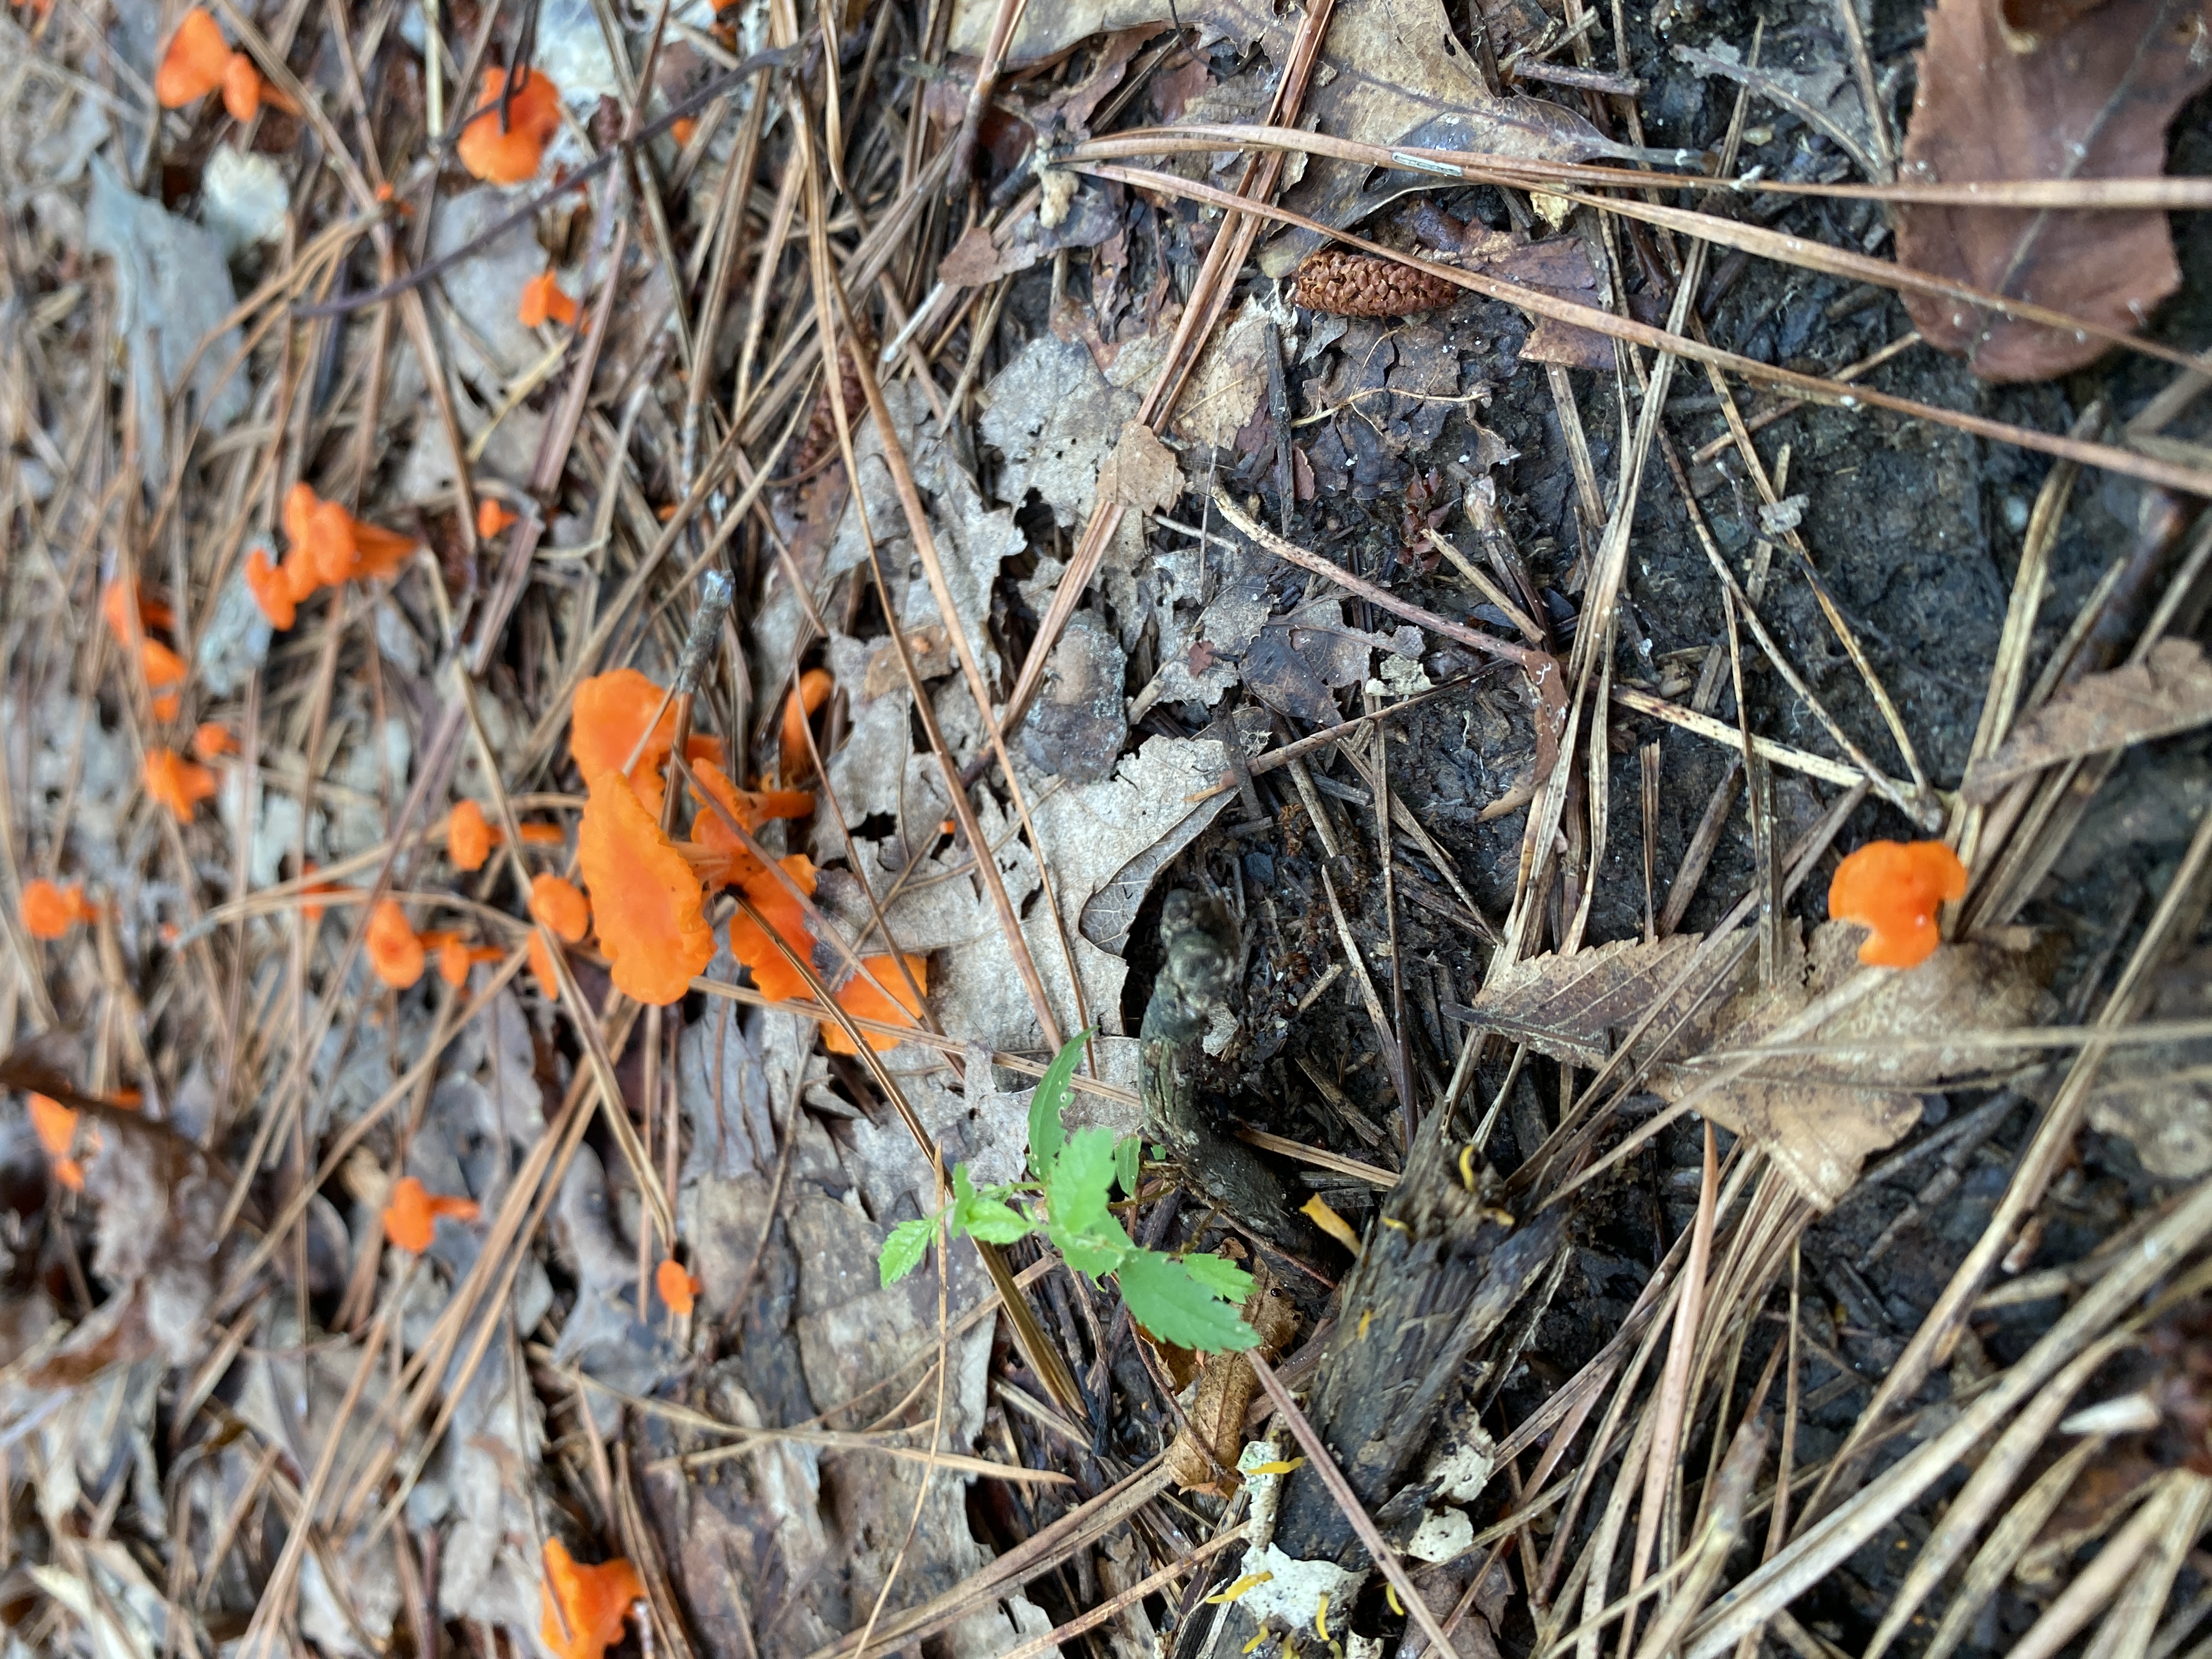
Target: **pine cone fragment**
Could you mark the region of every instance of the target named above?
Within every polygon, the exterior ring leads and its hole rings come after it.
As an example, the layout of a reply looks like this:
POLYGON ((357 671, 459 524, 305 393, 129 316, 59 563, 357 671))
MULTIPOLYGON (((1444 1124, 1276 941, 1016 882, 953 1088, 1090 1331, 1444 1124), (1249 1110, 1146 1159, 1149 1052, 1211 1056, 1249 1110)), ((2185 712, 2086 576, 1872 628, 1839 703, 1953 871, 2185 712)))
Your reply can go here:
POLYGON ((1291 297, 1294 304, 1316 311, 1346 316, 1393 317, 1445 307, 1459 296, 1460 289, 1446 279, 1388 258, 1339 250, 1325 250, 1310 256, 1297 268, 1291 297))

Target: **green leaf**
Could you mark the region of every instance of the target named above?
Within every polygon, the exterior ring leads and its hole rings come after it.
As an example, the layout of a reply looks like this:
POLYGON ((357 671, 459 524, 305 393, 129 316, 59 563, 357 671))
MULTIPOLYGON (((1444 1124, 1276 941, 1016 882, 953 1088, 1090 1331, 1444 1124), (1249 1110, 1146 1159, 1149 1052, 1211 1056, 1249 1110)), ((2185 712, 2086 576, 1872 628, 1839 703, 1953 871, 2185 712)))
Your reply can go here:
POLYGON ((1047 1182, 1049 1237, 1072 1265, 1095 1279, 1113 1271, 1134 1247, 1107 1206, 1115 1173, 1114 1136, 1110 1129, 1093 1126, 1067 1139, 1054 1162, 1047 1182))
POLYGON ((1121 1192, 1127 1196, 1134 1197, 1138 1192, 1141 1176, 1142 1143, 1139 1137, 1130 1136, 1121 1139, 1115 1146, 1116 1182, 1121 1192))
POLYGON ((1029 1110, 1030 1167, 1037 1178, 1048 1181, 1065 1139, 1060 1115, 1072 1092, 1072 1081, 1090 1032, 1087 1028, 1063 1046, 1040 1079, 1029 1110))
POLYGON ((913 1271, 925 1258, 934 1231, 934 1218, 922 1218, 902 1222, 893 1228, 882 1247, 879 1263, 882 1285, 888 1287, 913 1271))
POLYGON ((1207 1253, 1194 1253, 1180 1258, 1181 1263, 1195 1280, 1239 1307, 1252 1295, 1255 1282, 1253 1275, 1221 1255, 1207 1253))
POLYGON ((1012 1243, 1034 1230, 1030 1220, 992 1193, 979 1193, 974 1188, 965 1164, 960 1164, 954 1170, 955 1201, 951 1218, 953 1228, 984 1243, 997 1244, 1012 1243))
POLYGON ((1186 1263, 1156 1251, 1132 1250, 1122 1261, 1116 1274, 1130 1316, 1159 1340, 1188 1348, 1211 1352, 1235 1351, 1255 1346, 1258 1334, 1240 1317, 1237 1305, 1220 1297, 1193 1275, 1186 1263))

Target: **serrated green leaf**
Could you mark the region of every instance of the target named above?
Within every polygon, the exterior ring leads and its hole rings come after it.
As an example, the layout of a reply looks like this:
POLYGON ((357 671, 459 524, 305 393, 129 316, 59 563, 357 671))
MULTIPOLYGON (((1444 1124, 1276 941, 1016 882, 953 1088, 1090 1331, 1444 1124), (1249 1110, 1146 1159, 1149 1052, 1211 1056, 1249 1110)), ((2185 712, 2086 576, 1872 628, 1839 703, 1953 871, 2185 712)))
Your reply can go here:
POLYGON ((985 1243, 998 1244, 1012 1243, 1033 1231, 1030 1220, 1002 1200, 1000 1188, 981 1193, 974 1188, 966 1164, 957 1164, 953 1172, 955 1199, 951 1216, 952 1228, 985 1243))
POLYGON ((1141 1175, 1142 1142, 1137 1136, 1128 1136, 1120 1139, 1115 1147, 1116 1182, 1125 1196, 1134 1197, 1138 1193, 1141 1175))
POLYGON ((1133 1246, 1107 1205, 1115 1174, 1114 1137, 1110 1129, 1091 1126, 1067 1139, 1054 1161, 1047 1184, 1050 1238, 1071 1264, 1095 1279, 1113 1271, 1133 1246))
POLYGON ((893 1228, 882 1246, 879 1262, 882 1285, 888 1287, 914 1270, 926 1256, 934 1230, 934 1218, 924 1218, 902 1222, 893 1228))
POLYGON ((1256 1346, 1258 1335, 1239 1316, 1237 1305, 1223 1299, 1192 1274, 1186 1264, 1154 1250, 1131 1250, 1116 1272, 1122 1295, 1132 1318, 1161 1340, 1192 1349, 1210 1352, 1237 1351, 1256 1346))
POLYGON ((1087 1028, 1063 1046, 1047 1069, 1034 1092, 1029 1112, 1030 1167, 1039 1180, 1048 1180, 1066 1139, 1060 1115, 1072 1092, 1071 1084, 1090 1032, 1087 1028))
POLYGON ((1207 1253, 1194 1253, 1180 1258, 1181 1263, 1196 1281, 1239 1307, 1252 1295, 1255 1282, 1253 1275, 1221 1255, 1207 1253))

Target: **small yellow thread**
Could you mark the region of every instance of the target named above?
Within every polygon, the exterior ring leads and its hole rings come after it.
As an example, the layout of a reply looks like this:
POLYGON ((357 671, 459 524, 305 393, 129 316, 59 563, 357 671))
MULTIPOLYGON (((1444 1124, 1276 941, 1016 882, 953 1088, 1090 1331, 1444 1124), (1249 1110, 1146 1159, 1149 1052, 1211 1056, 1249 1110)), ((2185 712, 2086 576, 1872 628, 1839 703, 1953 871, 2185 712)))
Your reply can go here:
POLYGON ((1400 1616, 1407 1616, 1407 1610, 1399 1598, 1395 1585, 1386 1581, 1386 1599, 1392 1610, 1400 1616))
POLYGON ((1212 1596, 1206 1598, 1208 1604, 1231 1604, 1259 1585, 1271 1581, 1273 1575, 1267 1571, 1243 1576, 1222 1591, 1212 1596))
POLYGON ((1326 1623, 1328 1599, 1328 1592, 1322 1591, 1318 1597, 1315 1623, 1315 1626, 1317 1636, 1325 1642, 1330 1640, 1326 1623))
POLYGON ((1412 1231, 1409 1225, 1401 1219, 1387 1216, 1382 1218, 1382 1225, 1410 1237, 1412 1231))
POLYGON ((1459 1158, 1459 1168, 1463 1184, 1468 1191, 1473 1192, 1476 1189, 1477 1179, 1473 1163, 1475 1146, 1472 1141, 1463 1147, 1459 1158))
POLYGON ((1370 1309, 1363 1311, 1358 1331, 1358 1339, 1364 1340, 1370 1326, 1374 1311, 1370 1309))
POLYGON ((1241 1650, 1243 1654, 1248 1655, 1268 1639, 1267 1632, 1263 1629, 1253 1636, 1241 1650))
POLYGON ((1317 1194, 1307 1201, 1301 1211, 1323 1231, 1343 1245, 1356 1256, 1361 1255, 1361 1247, 1357 1235, 1346 1222, 1317 1194))
POLYGON ((1304 1465, 1305 1459, 1302 1456, 1286 1461, 1272 1461, 1256 1464, 1243 1472, 1255 1475, 1283 1475, 1294 1471, 1304 1465))

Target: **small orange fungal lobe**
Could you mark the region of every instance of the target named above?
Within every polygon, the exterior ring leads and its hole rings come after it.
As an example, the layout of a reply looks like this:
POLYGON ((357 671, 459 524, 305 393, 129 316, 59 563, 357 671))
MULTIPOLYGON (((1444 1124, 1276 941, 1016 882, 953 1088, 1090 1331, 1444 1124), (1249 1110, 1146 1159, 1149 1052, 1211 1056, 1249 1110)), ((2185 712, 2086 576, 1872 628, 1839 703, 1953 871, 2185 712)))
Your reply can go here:
POLYGON ((500 834, 489 824, 477 802, 465 799, 452 811, 447 822, 447 851, 450 860, 462 872, 474 872, 482 868, 500 834))
POLYGON ((417 1255, 428 1249, 434 1237, 436 1219, 444 1216, 463 1222, 476 1219, 481 1211, 472 1200, 430 1194, 418 1178, 410 1175, 392 1183, 382 1218, 386 1239, 394 1247, 417 1255))
POLYGON ((527 938, 527 959, 533 976, 541 992, 550 1002, 558 1002, 560 996, 560 981, 550 951, 548 947, 544 933, 533 928, 527 938))
MULTIPOLYGON (((311 896, 335 894, 341 890, 337 884, 310 882, 302 890, 303 902, 301 906, 302 916, 310 923, 319 922, 328 908, 311 896)), ((313 860, 303 862, 301 874, 304 878, 314 875, 319 867, 313 860)))
POLYGON ((688 148, 697 128, 696 119, 690 118, 679 118, 671 125, 671 136, 680 148, 688 148))
POLYGON ((100 606, 102 618, 119 646, 128 650, 147 627, 173 628, 173 614, 167 605, 146 599, 142 585, 114 578, 102 584, 100 606))
POLYGON ((583 892, 565 878, 548 873, 539 873, 533 878, 529 908, 533 920, 540 921, 567 944, 581 943, 591 927, 592 908, 583 892))
POLYGON ((158 722, 166 723, 177 718, 181 710, 181 695, 174 692, 159 694, 151 699, 149 708, 154 719, 158 722))
MULTIPOLYGON (((890 1024, 913 1024, 921 1008, 914 989, 927 992, 927 958, 908 953, 903 959, 913 977, 914 988, 909 988, 896 958, 888 955, 863 957, 861 965, 867 974, 857 973, 835 994, 837 1003, 851 1015, 890 1024)), ((825 1049, 831 1054, 856 1054, 857 1051, 842 1027, 826 1022, 822 1028, 825 1049)), ((869 1047, 878 1053, 894 1047, 898 1039, 887 1034, 862 1033, 869 1047)))
POLYGON ((268 550, 257 547, 248 556, 245 568, 245 580, 258 608, 276 631, 288 631, 296 621, 297 596, 293 593, 289 572, 271 562, 268 550))
POLYGON ((525 327, 538 328, 550 321, 573 326, 580 314, 578 302, 561 289, 550 269, 526 282, 518 306, 518 319, 525 327))
POLYGON ((140 643, 140 665, 149 688, 157 691, 184 684, 190 675, 188 666, 172 647, 155 640, 146 639, 140 643))
MULTIPOLYGON (((731 919, 729 939, 732 955, 751 970, 757 987, 763 995, 780 1001, 810 996, 806 981, 761 927, 741 909, 731 919)), ((769 872, 762 868, 743 880, 745 896, 763 919, 802 960, 811 960, 813 941, 798 899, 769 872)), ((817 878, 811 860, 804 854, 788 854, 778 861, 784 872, 810 899, 816 890, 817 878)))
POLYGON ((704 894, 700 878, 647 811, 628 778, 611 768, 592 778, 579 835, 579 860, 600 939, 617 988, 641 1002, 665 1006, 679 1000, 714 955, 714 937, 704 915, 704 894))
POLYGON ((690 835, 694 844, 714 856, 707 869, 718 885, 743 882, 761 866, 722 815, 725 811, 750 834, 770 819, 803 817, 813 811, 814 797, 810 793, 782 790, 758 792, 739 790, 718 763, 703 759, 694 763, 694 777, 712 801, 702 802, 692 819, 690 835))
POLYGON ((227 112, 241 124, 251 121, 258 112, 264 92, 264 79, 249 58, 243 52, 232 52, 226 65, 222 85, 222 99, 227 112))
POLYGON ((438 966, 441 977, 447 985, 457 988, 465 984, 471 963, 469 947, 456 936, 448 936, 440 943, 438 952, 438 966))
POLYGON ((560 1539, 549 1537, 544 1547, 544 1578, 541 1584, 541 1640, 558 1659, 603 1659, 606 1649, 620 1639, 631 1606, 644 1596, 644 1587, 635 1570, 625 1558, 595 1565, 577 1563, 560 1539))
POLYGON ((1942 905, 1964 897, 1967 885, 1967 872, 1953 850, 1942 842, 1923 841, 1904 843, 1885 840, 1869 842, 1842 860, 1832 877, 1828 899, 1831 919, 1858 922, 1872 930, 1858 951, 1861 963, 1909 969, 1925 960, 1940 943, 1938 913, 1942 905))
POLYGON ((97 907, 86 900, 82 884, 73 884, 65 889, 47 879, 38 878, 24 885, 19 913, 27 930, 36 939, 51 941, 61 939, 76 924, 95 921, 100 914, 97 907))
POLYGON ((587 784, 604 772, 629 769, 632 752, 644 741, 630 778, 638 783, 638 771, 657 771, 673 748, 675 717, 672 699, 664 707, 665 690, 635 669, 620 668, 580 682, 573 700, 570 753, 587 784))
POLYGON ((155 74, 155 87, 157 101, 164 108, 181 108, 222 86, 233 53, 210 13, 196 5, 185 12, 155 74))
POLYGON ((477 534, 479 538, 487 539, 498 536, 517 522, 517 515, 488 495, 479 501, 476 520, 477 534))
POLYGON ((205 767, 187 761, 169 748, 159 747, 148 750, 143 769, 143 781, 150 798, 169 809, 179 823, 190 823, 198 802, 216 795, 219 787, 214 773, 205 767))
POLYGON ((44 1095, 33 1092, 29 1095, 29 1109, 34 1132, 51 1160, 55 1176, 66 1189, 74 1192, 82 1191, 84 1182, 82 1164, 69 1154, 74 1143, 79 1113, 44 1095))
POLYGON ((204 721, 196 728, 191 741, 192 752, 201 760, 210 761, 222 756, 239 753, 240 744, 235 736, 218 721, 204 721))
POLYGON ((799 780, 812 769, 806 725, 812 715, 824 704, 835 685, 832 676, 826 669, 816 668, 805 671, 785 702, 780 748, 781 773, 786 782, 799 780))
POLYGON ((408 921, 404 911, 397 901, 387 898, 379 902, 372 912, 365 942, 372 969, 381 982, 396 989, 406 989, 418 981, 427 964, 427 951, 422 940, 408 921))
POLYGON ((566 832, 559 824, 539 822, 523 822, 517 826, 520 842, 524 844, 550 847, 561 847, 566 844, 566 832))
POLYGON ((503 130, 500 104, 507 85, 507 72, 494 67, 484 70, 477 112, 463 128, 456 149, 464 167, 477 178, 494 184, 512 185, 527 181, 538 173, 546 147, 556 134, 560 125, 560 97, 553 82, 542 71, 532 70, 517 77, 513 94, 507 99, 506 124, 503 130))
POLYGON ((698 1277, 690 1273, 673 1256, 661 1261, 656 1268, 655 1279, 656 1288, 664 1304, 675 1314, 688 1317, 693 1313, 697 1295, 702 1285, 698 1277))

